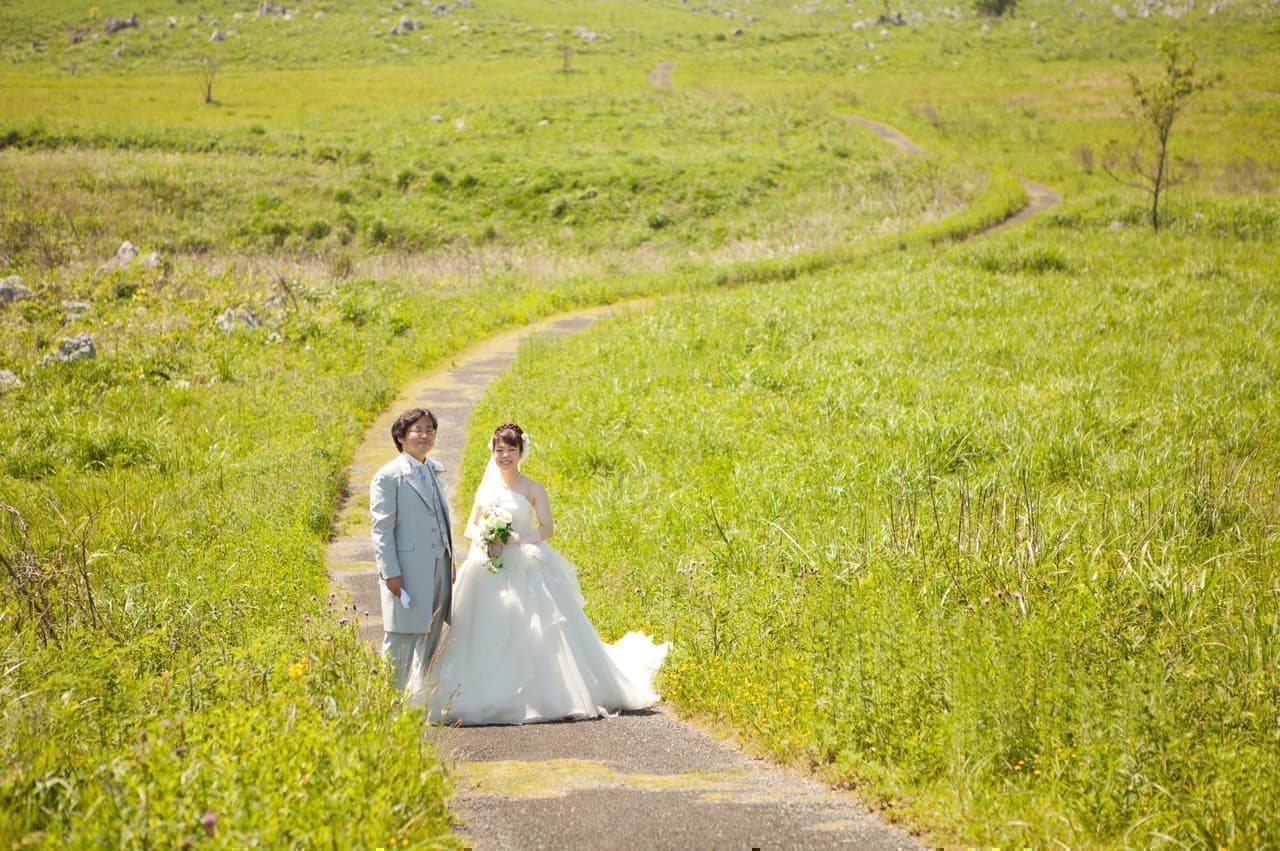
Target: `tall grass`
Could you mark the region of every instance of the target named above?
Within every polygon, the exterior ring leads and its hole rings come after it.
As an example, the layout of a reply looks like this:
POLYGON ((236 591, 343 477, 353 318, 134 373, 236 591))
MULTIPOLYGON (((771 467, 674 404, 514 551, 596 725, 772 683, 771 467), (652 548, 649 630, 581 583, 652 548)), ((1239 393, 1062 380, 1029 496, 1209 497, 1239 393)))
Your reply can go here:
POLYGON ((1075 229, 1050 225, 938 254, 713 296, 691 296, 561 345, 530 347, 505 385, 476 414, 477 424, 515 417, 540 443, 535 469, 558 499, 562 546, 578 563, 595 619, 608 634, 643 625, 676 642, 664 694, 684 711, 730 724, 779 759, 799 761, 864 791, 945 843, 1266 847, 1280 836, 1273 809, 1280 649, 1275 569, 1280 541, 1275 379, 1280 376, 1275 283, 1262 271, 1276 258, 1270 243, 1219 238, 1191 220, 1175 235, 1108 231, 1109 209, 1075 208, 1075 229))
POLYGON ((399 699, 357 635, 360 613, 328 593, 321 553, 344 481, 347 455, 368 422, 412 375, 505 323, 609 296, 590 284, 550 292, 536 284, 418 299, 395 284, 358 281, 327 287, 292 282, 288 298, 181 264, 171 269, 95 273, 38 288, 34 297, 7 307, 0 349, 23 385, 5 392, 0 433, 0 557, 5 574, 0 596, 4 752, 12 756, 0 773, 0 836, 77 847, 180 844, 208 834, 227 845, 450 843, 446 780, 419 720, 400 712, 399 699), (92 331, 100 354, 89 361, 42 363, 63 335, 92 331), (264 319, 263 327, 219 331, 214 318, 235 305, 248 305, 264 319), (60 304, 73 295, 94 304, 91 313, 72 318, 60 304))
POLYGON ((326 588, 320 552, 342 477, 344 454, 366 419, 394 393, 394 377, 362 353, 398 342, 381 323, 357 327, 321 299, 271 316, 271 327, 225 335, 212 325, 219 300, 240 298, 233 282, 180 271, 119 299, 96 292, 99 356, 95 361, 38 366, 35 355, 60 333, 57 291, 20 304, 32 361, 14 361, 14 323, 6 326, 6 365, 23 374, 24 386, 5 395, 0 501, 13 508, 0 531, 5 562, 56 582, 42 601, 34 584, 4 583, 4 713, 3 834, 12 839, 82 847, 176 845, 211 836, 224 844, 320 844, 447 836, 444 775, 415 726, 390 711, 395 698, 354 631, 355 612, 339 624, 326 588), (46 625, 41 631, 21 627, 32 618, 46 625))

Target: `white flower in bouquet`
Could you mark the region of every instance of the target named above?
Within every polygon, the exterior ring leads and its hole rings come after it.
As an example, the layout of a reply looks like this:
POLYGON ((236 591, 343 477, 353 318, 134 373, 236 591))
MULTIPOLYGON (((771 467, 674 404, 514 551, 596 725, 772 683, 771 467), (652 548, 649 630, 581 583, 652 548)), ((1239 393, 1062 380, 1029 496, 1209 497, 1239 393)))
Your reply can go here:
POLYGON ((490 572, 496 573, 501 566, 501 553, 504 546, 510 539, 512 531, 512 518, 509 512, 497 506, 484 506, 477 523, 479 538, 485 545, 490 572))

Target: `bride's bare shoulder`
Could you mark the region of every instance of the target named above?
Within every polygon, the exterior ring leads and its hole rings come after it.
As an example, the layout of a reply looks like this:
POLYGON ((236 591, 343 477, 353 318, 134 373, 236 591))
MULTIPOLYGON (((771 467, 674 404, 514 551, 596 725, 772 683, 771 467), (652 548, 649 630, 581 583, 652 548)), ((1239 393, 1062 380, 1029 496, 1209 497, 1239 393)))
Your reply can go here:
POLYGON ((538 481, 525 476, 522 483, 524 486, 522 490, 524 494, 530 501, 535 503, 540 500, 547 500, 547 493, 544 486, 538 481))

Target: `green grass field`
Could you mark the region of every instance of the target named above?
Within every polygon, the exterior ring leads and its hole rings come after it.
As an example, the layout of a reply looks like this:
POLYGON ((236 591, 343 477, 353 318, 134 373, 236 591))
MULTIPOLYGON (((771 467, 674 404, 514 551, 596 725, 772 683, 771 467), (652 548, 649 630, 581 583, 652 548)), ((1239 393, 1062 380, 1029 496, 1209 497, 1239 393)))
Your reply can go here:
MULTIPOLYGON (((656 305, 562 344, 533 343, 476 412, 475 446, 495 421, 518 418, 539 444, 530 471, 552 490, 563 549, 580 564, 593 618, 607 636, 641 625, 675 644, 663 692, 676 709, 726 726, 752 747, 850 786, 939 845, 1267 847, 1279 844, 1280 658, 1277 588, 1280 158, 1280 10, 1272 3, 1022 2, 1013 18, 981 19, 967 5, 870 3, 488 2, 431 7, 318 1, 259 16, 256 5, 155 0, 134 7, 140 26, 106 33, 111 8, 17 0, 0 8, 0 277, 16 276, 30 296, 0 306, 0 454, 2 592, 0 834, 12 846, 449 845, 448 778, 353 630, 362 615, 329 596, 321 558, 353 445, 404 382, 500 328, 578 306, 660 295, 656 305), (1151 78, 1163 35, 1179 34, 1220 82, 1188 103, 1171 136, 1177 176, 1158 236, 1145 227, 1147 198, 1105 174, 1135 144, 1127 74, 1151 78), (965 240, 1023 203, 1018 175, 1056 187, 1065 202, 1029 225, 965 240), (125 239, 160 257, 155 267, 101 268, 125 239), (924 149, 912 155, 887 144, 854 118, 891 123, 924 149), (95 360, 48 362, 62 339, 92 334, 95 360), (222 331, 215 319, 247 308, 264 324, 222 331), (650 69, 674 61, 671 89, 651 84, 650 69)), ((463 491, 477 479, 481 460, 469 454, 463 491)))
POLYGON ((566 504, 560 537, 579 565, 602 627, 616 636, 637 622, 678 640, 663 692, 672 700, 740 731, 780 760, 803 764, 869 793, 911 823, 939 826, 939 841, 1006 847, 1148 845, 1166 842, 1264 848, 1276 840, 1277 639, 1277 384, 1280 334, 1273 243, 1109 231, 1097 215, 1079 222, 1052 215, 1035 229, 940 253, 783 284, 680 299, 565 344, 528 350, 508 383, 476 416, 480 423, 514 416, 542 439, 534 470, 566 504), (1158 269, 1122 258, 1160 254, 1158 269))

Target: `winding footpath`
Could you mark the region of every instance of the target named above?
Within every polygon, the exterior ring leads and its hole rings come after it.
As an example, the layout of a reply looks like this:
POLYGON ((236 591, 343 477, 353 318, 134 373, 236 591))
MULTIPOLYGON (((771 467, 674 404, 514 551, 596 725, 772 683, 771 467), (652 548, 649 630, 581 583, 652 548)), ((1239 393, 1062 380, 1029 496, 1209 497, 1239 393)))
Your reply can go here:
MULTIPOLYGON (((604 720, 508 727, 432 728, 433 736, 454 779, 453 811, 457 831, 478 849, 821 849, 839 847, 893 849, 921 847, 914 837, 872 812, 851 793, 833 789, 809 777, 750 756, 677 719, 665 705, 604 720)), ((430 407, 442 425, 434 456, 447 467, 443 479, 456 520, 470 505, 456 490, 471 409, 491 383, 511 366, 521 342, 533 335, 563 336, 575 333, 625 308, 605 307, 559 316, 500 334, 452 358, 449 364, 416 380, 369 428, 351 463, 347 492, 325 557, 331 584, 363 613, 361 633, 377 653, 382 635, 376 573, 369 533, 368 490, 372 474, 395 453, 389 434, 394 417, 407 407, 430 407)), ((1028 207, 997 227, 1010 226, 1061 200, 1049 189, 1026 180, 1028 207)), ((921 149, 892 127, 865 119, 855 119, 906 152, 921 149)), ((673 63, 662 63, 649 74, 654 86, 669 87, 673 63)))
MULTIPOLYGON (((982 232, 988 234, 1024 222, 1046 209, 1061 202, 1061 195, 1050 187, 1019 177, 1027 196, 1027 203, 1016 214, 982 232)), ((919 153, 924 149, 895 128, 877 121, 857 116, 850 116, 851 120, 870 129, 889 143, 906 153, 919 153)), ((670 68, 666 72, 669 86, 670 68)))
MULTIPOLYGON (((602 720, 509 727, 434 728, 435 737, 456 784, 452 804, 459 832, 480 849, 627 848, 666 849, 855 847, 873 849, 918 848, 912 836, 885 823, 851 795, 742 753, 679 721, 663 707, 602 720)), ((438 416, 441 427, 434 456, 445 465, 444 483, 456 518, 470 505, 457 494, 457 479, 470 412, 490 383, 511 366, 521 341, 532 335, 568 335, 587 327, 618 308, 601 308, 566 315, 504 333, 456 356, 449 365, 413 383, 368 430, 352 460, 348 489, 326 558, 331 583, 363 612, 361 632, 376 653, 382 638, 376 572, 369 533, 368 489, 371 476, 395 451, 389 436, 391 422, 405 407, 426 406, 438 416)))

